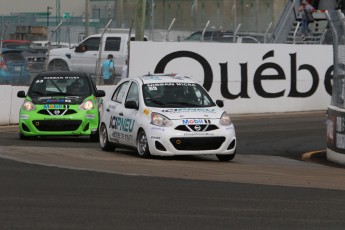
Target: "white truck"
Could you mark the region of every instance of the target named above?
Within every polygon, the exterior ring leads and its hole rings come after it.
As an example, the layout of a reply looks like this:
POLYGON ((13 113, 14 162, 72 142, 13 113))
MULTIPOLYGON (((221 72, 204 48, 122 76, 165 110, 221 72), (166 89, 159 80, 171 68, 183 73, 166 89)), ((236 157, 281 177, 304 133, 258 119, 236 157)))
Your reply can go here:
MULTIPOLYGON (((47 70, 59 70, 82 71, 92 75, 99 75, 102 62, 107 58, 108 54, 113 54, 115 61, 115 69, 116 75, 121 76, 123 67, 126 66, 126 62, 128 50, 128 45, 129 33, 104 33, 102 34, 95 34, 88 37, 79 44, 70 48, 58 48, 50 50, 48 60, 47 70)), ((133 34, 129 40, 135 40, 135 35, 133 34)), ((147 36, 143 39, 147 41, 147 36)))

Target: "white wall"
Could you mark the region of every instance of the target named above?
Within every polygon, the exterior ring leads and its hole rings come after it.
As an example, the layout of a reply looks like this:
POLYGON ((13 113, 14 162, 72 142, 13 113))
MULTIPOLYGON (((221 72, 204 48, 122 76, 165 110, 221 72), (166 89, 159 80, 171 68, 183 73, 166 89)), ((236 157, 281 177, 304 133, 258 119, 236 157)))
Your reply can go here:
POLYGON ((326 110, 330 100, 330 94, 326 92, 325 79, 329 80, 333 63, 333 53, 332 46, 326 45, 293 45, 271 44, 245 44, 185 42, 131 42, 130 65, 129 77, 155 72, 159 62, 169 56, 186 55, 191 57, 179 57, 167 62, 164 73, 181 73, 189 75, 201 84, 213 74, 213 82, 209 92, 214 99, 220 99, 224 100, 226 110, 232 114, 245 113, 288 112, 299 111, 326 110), (229 91, 233 96, 242 92, 242 96, 231 98, 223 91, 229 91), (205 76, 204 71, 206 65, 211 67, 211 72, 205 76), (221 71, 227 78, 227 83, 221 81, 221 71), (194 58, 198 56, 206 62, 202 64, 194 58), (240 85, 247 81, 247 85, 242 91, 240 85), (296 96, 293 92, 294 86, 300 94, 296 96), (226 89, 221 92, 221 85, 226 89), (311 90, 313 86, 317 86, 315 90, 311 90), (283 95, 273 95, 279 92, 283 95), (310 91, 312 95, 305 95, 310 91))

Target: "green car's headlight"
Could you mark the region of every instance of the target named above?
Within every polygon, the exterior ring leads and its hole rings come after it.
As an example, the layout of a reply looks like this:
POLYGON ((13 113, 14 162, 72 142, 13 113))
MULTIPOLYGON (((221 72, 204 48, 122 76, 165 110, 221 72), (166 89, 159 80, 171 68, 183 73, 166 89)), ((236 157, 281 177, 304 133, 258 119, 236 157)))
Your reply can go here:
POLYGON ((161 114, 153 112, 151 115, 151 124, 162 127, 168 127, 173 125, 172 121, 168 118, 161 114))
POLYGON ((90 100, 86 100, 88 101, 85 101, 78 107, 82 110, 92 110, 94 107, 94 103, 90 100))
POLYGON ((22 109, 26 111, 31 111, 36 109, 36 106, 30 101, 25 101, 22 106, 22 109))
POLYGON ((225 112, 224 112, 221 117, 220 120, 220 125, 224 126, 228 126, 232 124, 232 122, 229 114, 225 112))

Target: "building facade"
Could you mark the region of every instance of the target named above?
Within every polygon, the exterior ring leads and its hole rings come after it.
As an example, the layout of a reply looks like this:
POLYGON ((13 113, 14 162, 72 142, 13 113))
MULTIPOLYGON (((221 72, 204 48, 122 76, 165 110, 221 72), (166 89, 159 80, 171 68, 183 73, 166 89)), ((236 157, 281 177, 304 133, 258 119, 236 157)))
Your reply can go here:
MULTIPOLYGON (((110 27, 115 28, 130 28, 131 24, 135 26, 137 12, 138 0, 29 0, 2 0, 2 7, 0 10, 0 31, 4 38, 16 37, 27 38, 26 34, 16 35, 18 26, 31 26, 46 27, 47 34, 44 36, 49 37, 50 31, 61 22, 63 22, 59 35, 63 41, 71 40, 76 43, 76 38, 85 31, 86 26, 91 29, 89 33, 96 33, 102 28, 112 19, 110 27), (70 35, 72 26, 74 35, 70 35)), ((288 0, 146 0, 145 17, 145 31, 166 30, 172 25, 172 30, 183 31, 189 32, 203 29, 207 24, 209 29, 220 29, 250 33, 263 33, 278 22, 280 16, 288 0)))

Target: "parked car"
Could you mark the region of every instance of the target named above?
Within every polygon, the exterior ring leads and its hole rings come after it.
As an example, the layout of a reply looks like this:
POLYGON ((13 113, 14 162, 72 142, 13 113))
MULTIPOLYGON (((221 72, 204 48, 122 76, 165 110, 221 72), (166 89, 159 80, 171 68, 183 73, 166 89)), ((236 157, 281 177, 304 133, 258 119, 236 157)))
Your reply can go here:
POLYGON ((50 72, 42 72, 36 76, 28 90, 27 94, 23 91, 18 91, 17 96, 25 99, 20 109, 19 124, 19 135, 22 140, 28 137, 47 136, 90 136, 90 139, 98 141, 99 109, 103 100, 100 98, 105 96, 104 90, 97 90, 96 86, 91 77, 82 72, 59 71, 59 72, 52 71, 50 72))
POLYGON ((198 31, 193 33, 188 37, 184 40, 187 41, 196 41, 213 42, 217 42, 236 43, 260 43, 260 41, 256 38, 252 36, 246 35, 236 35, 236 39, 234 39, 234 33, 229 31, 217 30, 211 31, 205 31, 204 36, 202 36, 202 31, 198 31))
POLYGON ((21 51, 15 50, 3 49, 1 54, 0 57, 0 82, 1 84, 24 85, 28 85, 30 82, 30 73, 28 68, 28 64, 26 58, 22 55, 21 51))
POLYGON ((31 41, 25 40, 3 40, 3 48, 19 50, 22 51, 23 56, 27 59, 30 72, 33 73, 38 73, 44 70, 45 70, 45 62, 46 56, 45 52, 41 52, 35 49, 33 49, 31 45, 32 45, 31 41))
POLYGON ((161 74, 155 75, 148 75, 124 79, 117 86, 109 100, 104 103, 100 124, 100 145, 103 151, 112 151, 117 147, 136 148, 140 157, 147 157, 154 155, 168 156, 175 155, 191 155, 214 154, 221 161, 228 161, 234 158, 236 150, 236 140, 235 129, 229 114, 222 109, 223 101, 218 100, 214 102, 203 87, 186 76, 180 75, 165 75, 161 74))
MULTIPOLYGON (((88 74, 96 74, 101 69, 101 65, 104 60, 106 60, 108 55, 113 54, 115 61, 115 69, 116 75, 121 76, 124 67, 127 65, 129 34, 130 33, 121 31, 123 32, 112 32, 101 34, 93 34, 86 38, 80 43, 74 47, 66 48, 60 48, 52 49, 49 54, 48 66, 48 70, 61 70, 82 71, 88 74), (101 57, 98 56, 101 52, 101 57)), ((131 34, 130 41, 135 40, 135 35, 131 34)), ((148 40, 145 35, 144 40, 148 40)))

